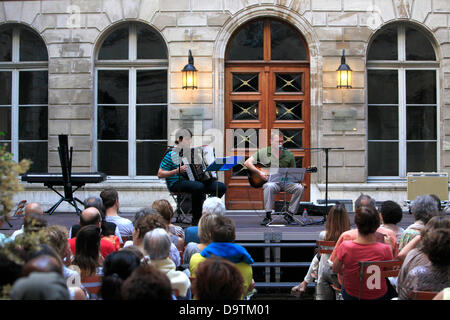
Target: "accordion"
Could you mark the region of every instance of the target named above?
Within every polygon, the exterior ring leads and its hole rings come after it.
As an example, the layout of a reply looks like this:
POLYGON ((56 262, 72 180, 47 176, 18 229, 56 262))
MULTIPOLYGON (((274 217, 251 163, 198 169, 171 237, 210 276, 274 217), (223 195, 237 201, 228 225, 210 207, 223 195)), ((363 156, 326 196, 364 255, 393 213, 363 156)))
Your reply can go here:
POLYGON ((205 171, 208 166, 215 161, 214 152, 212 148, 207 146, 205 147, 196 147, 190 149, 190 154, 181 156, 182 161, 181 165, 186 165, 186 173, 183 174, 186 178, 192 181, 207 182, 217 178, 215 172, 209 171, 205 171))

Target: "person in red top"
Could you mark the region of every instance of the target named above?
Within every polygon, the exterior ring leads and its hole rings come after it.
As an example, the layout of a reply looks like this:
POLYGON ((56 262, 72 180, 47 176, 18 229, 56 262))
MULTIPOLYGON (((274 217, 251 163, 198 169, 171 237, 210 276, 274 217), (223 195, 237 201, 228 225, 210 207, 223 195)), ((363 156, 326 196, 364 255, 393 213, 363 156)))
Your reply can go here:
MULTIPOLYGON (((100 213, 96 207, 90 207, 84 210, 83 210, 80 216, 80 223, 82 227, 89 225, 95 225, 100 228, 102 222, 100 213)), ((100 243, 100 251, 104 259, 109 254, 117 250, 113 243, 107 239, 101 238, 100 243)), ((68 240, 68 241, 72 254, 75 255, 76 236, 75 237, 68 240)))
POLYGON ((360 298, 363 300, 381 300, 390 299, 390 294, 388 290, 386 279, 379 279, 379 286, 372 287, 368 287, 367 281, 363 281, 362 285, 360 284, 359 269, 358 261, 384 261, 393 259, 392 251, 389 245, 377 241, 376 232, 380 224, 380 217, 374 206, 364 206, 357 209, 355 213, 355 224, 357 225, 358 235, 355 240, 351 240, 343 241, 336 250, 336 257, 333 266, 333 272, 343 274, 343 285, 341 291, 344 300, 356 300, 360 298))

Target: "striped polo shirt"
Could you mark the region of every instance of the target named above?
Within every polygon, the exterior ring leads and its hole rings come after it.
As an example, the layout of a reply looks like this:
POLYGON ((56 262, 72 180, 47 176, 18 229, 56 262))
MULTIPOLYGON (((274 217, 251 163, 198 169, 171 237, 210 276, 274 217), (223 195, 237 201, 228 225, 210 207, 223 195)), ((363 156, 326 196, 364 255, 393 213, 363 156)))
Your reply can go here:
MULTIPOLYGON (((178 152, 170 151, 166 153, 166 154, 161 162, 160 167, 162 170, 169 171, 176 169, 179 167, 179 163, 180 161, 178 152)), ((180 179, 180 181, 188 180, 186 178, 181 175, 177 174, 173 175, 173 176, 166 178, 166 183, 169 189, 180 179)))

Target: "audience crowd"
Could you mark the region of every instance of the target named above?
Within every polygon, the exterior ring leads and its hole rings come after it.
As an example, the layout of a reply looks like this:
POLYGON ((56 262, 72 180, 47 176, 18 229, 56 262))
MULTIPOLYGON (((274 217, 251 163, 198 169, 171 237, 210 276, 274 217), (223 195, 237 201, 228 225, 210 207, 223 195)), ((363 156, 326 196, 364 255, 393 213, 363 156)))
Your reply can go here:
MULTIPOLYGON (((118 191, 108 187, 98 195, 86 198, 78 223, 69 228, 59 225, 49 225, 39 203, 28 203, 24 209, 23 226, 10 236, 0 233, 0 287, 3 299, 24 300, 232 300, 249 299, 255 291, 253 272, 254 259, 244 247, 235 243, 236 229, 234 221, 226 216, 224 203, 217 197, 206 198, 198 225, 186 228, 173 224, 174 211, 168 200, 158 200, 137 212, 132 220, 121 216, 118 191)), ((403 216, 402 208, 396 202, 388 200, 378 204, 370 195, 362 195, 356 199, 353 221, 343 204, 336 203, 329 211, 324 229, 316 240, 327 241, 327 246, 321 247, 312 258, 310 266, 302 282, 290 290, 293 295, 302 296, 311 287, 315 287, 315 300, 371 300, 412 300, 419 291, 433 292, 436 299, 450 299, 450 216, 441 211, 441 201, 434 195, 419 196, 411 203, 410 210, 415 222, 404 229, 399 226, 403 216), (397 261, 393 276, 384 279, 375 269, 361 267, 361 262, 397 261)))

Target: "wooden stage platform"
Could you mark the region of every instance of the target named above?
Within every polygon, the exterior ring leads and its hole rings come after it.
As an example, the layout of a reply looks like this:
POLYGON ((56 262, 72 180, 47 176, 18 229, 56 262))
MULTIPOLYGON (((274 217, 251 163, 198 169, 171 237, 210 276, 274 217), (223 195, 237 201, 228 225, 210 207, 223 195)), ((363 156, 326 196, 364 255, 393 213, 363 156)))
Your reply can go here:
MULTIPOLYGON (((265 215, 263 211, 228 210, 226 215, 235 221, 236 227, 236 241, 264 241, 268 234, 276 234, 281 237, 281 241, 313 241, 317 240, 319 232, 325 229, 325 225, 321 224, 304 226, 292 226, 286 225, 282 216, 275 216, 275 223, 267 227, 259 225, 265 215)), ((45 215, 49 225, 54 225, 56 224, 65 226, 69 228, 74 224, 78 223, 78 215, 74 212, 56 212, 51 215, 45 215)), ((23 222, 23 216, 19 216, 10 218, 11 227, 5 222, 0 228, 0 232, 9 235, 22 226, 23 222)), ((398 224, 404 228, 413 223, 414 218, 411 214, 404 212, 402 221, 398 224)), ((120 215, 133 221, 134 216, 134 212, 124 212, 120 215)), ((319 216, 310 216, 314 221, 318 221, 323 218, 319 216)), ((353 220, 354 214, 349 212, 352 227, 354 227, 353 220)), ((181 227, 186 227, 190 224, 184 223, 180 223, 181 227)), ((301 215, 296 215, 297 220, 301 218, 301 215)), ((190 215, 186 221, 189 222, 190 215)))

